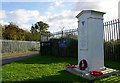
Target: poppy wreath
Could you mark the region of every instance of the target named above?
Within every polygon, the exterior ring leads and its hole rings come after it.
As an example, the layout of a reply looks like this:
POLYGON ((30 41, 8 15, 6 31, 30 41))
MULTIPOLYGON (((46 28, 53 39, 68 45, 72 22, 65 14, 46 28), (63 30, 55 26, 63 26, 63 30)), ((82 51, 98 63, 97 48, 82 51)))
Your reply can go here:
POLYGON ((97 70, 94 70, 90 72, 90 75, 96 76, 100 76, 104 74, 102 72, 97 70))
POLYGON ((85 70, 88 66, 87 61, 84 59, 80 61, 79 66, 80 70, 85 70))

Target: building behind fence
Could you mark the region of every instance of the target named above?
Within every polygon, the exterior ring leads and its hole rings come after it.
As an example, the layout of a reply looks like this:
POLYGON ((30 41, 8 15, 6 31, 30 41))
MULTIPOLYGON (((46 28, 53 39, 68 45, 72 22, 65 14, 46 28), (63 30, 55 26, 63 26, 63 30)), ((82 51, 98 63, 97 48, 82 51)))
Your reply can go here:
POLYGON ((31 51, 38 50, 40 49, 40 44, 39 46, 40 43, 39 42, 31 41, 23 41, 9 40, 0 40, 1 44, 2 42, 2 48, 1 46, 2 50, 1 48, 1 53, 8 53, 20 51, 29 51, 27 50, 31 51))

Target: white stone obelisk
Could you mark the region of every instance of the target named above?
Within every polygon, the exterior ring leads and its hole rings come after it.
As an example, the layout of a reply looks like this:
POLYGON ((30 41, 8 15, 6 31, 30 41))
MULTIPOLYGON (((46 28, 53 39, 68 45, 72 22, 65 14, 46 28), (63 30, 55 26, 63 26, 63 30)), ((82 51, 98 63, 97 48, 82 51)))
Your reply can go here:
POLYGON ((76 17, 78 18, 78 66, 80 62, 83 58, 84 59, 87 61, 88 66, 86 70, 90 71, 93 70, 100 70, 105 68, 104 65, 104 46, 103 48, 104 44, 103 33, 104 32, 103 29, 103 15, 106 13, 97 11, 91 10, 83 10, 83 11, 79 13, 76 17))

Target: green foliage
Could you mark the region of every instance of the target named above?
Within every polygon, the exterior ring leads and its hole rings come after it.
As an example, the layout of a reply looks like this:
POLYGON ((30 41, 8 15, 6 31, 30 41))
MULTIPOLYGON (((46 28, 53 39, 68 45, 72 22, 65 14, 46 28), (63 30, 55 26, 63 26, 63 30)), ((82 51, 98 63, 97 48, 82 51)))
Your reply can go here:
POLYGON ((37 22, 33 25, 31 27, 31 33, 33 34, 34 38, 34 40, 40 40, 40 35, 44 35, 42 34, 46 35, 51 32, 48 31, 49 25, 48 24, 41 21, 40 21, 38 22, 37 22), (34 37, 34 35, 35 35, 35 36, 34 37))
POLYGON ((19 31, 19 29, 17 25, 12 23, 10 23, 10 24, 5 26, 5 31, 3 33, 3 37, 6 39, 13 40, 17 40, 17 31, 19 31))
MULTIPOLYGON (((35 57, 19 61, 14 62, 10 64, 5 64, 7 65, 2 66, 2 81, 5 82, 15 82, 19 81, 21 82, 25 81, 24 82, 28 81, 32 82, 36 81, 45 82, 51 81, 53 83, 53 81, 61 82, 65 82, 69 83, 69 82, 73 83, 71 82, 76 82, 80 83, 81 82, 89 83, 92 81, 89 81, 83 78, 72 74, 64 70, 64 67, 68 64, 75 64, 77 63, 77 59, 68 57, 63 57, 65 58, 60 57, 44 56, 35 56, 35 57)), ((115 83, 116 81, 116 83, 120 81, 120 76, 116 75, 112 75, 114 76, 105 77, 94 81, 91 83, 100 83, 102 82, 107 83, 109 81, 111 83, 115 83)), ((107 68, 108 67, 113 68, 113 67, 118 69, 118 67, 113 65, 119 65, 119 63, 107 62, 107 60, 105 64, 107 68)), ((120 66, 119 69, 120 71, 120 66)))
POLYGON ((3 25, 5 26, 0 25, 0 32, 1 36, 0 34, 0 38, 1 40, 3 35, 3 39, 12 40, 18 40, 33 41, 40 41, 40 33, 43 34, 41 33, 47 34, 51 32, 47 31, 47 30, 49 26, 48 24, 41 21, 39 22, 38 22, 34 25, 31 26, 31 32, 29 32, 20 28, 19 26, 14 23, 10 22, 9 25, 3 25))
POLYGON ((0 39, 2 39, 2 35, 4 30, 3 26, 0 24, 0 39))
POLYGON ((115 40, 117 41, 110 40, 112 41, 106 42, 104 44, 104 49, 105 59, 111 60, 118 61, 120 60, 120 40, 115 40))
POLYGON ((25 35, 26 31, 19 28, 16 24, 11 22, 9 25, 5 25, 5 30, 4 28, 3 34, 2 34, 4 39, 13 40, 25 40, 25 35))

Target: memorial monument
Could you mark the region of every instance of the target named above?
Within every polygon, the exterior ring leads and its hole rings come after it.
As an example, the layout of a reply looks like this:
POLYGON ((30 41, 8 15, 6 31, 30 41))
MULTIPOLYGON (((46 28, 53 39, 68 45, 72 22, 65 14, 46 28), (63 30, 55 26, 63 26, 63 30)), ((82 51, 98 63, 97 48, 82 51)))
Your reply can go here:
POLYGON ((87 61, 88 67, 85 69, 89 71, 93 70, 97 70, 104 69, 104 53, 103 42, 104 44, 103 35, 103 15, 105 14, 104 12, 100 12, 91 10, 84 10, 76 16, 78 19, 78 65, 79 65, 81 60, 84 59, 87 61))
POLYGON ((82 11, 76 16, 78 20, 78 61, 77 65, 68 65, 65 67, 65 71, 66 70, 77 75, 82 76, 86 78, 91 80, 95 78, 97 78, 93 76, 103 76, 103 73, 107 75, 108 71, 109 73, 115 71, 115 70, 104 67, 104 43, 103 34, 104 30, 103 21, 103 16, 105 13, 103 12, 91 10, 84 10, 82 11), (107 74, 106 72, 107 70, 107 74))

